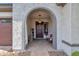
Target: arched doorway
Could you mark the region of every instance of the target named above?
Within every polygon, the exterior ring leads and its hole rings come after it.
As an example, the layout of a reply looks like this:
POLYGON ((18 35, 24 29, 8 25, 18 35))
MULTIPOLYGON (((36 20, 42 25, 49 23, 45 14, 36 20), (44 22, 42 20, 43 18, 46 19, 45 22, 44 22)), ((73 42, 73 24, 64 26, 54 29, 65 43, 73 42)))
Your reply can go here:
POLYGON ((47 38, 47 40, 53 42, 50 44, 52 44, 51 48, 53 46, 54 48, 54 45, 56 49, 56 43, 57 45, 56 40, 56 19, 54 15, 49 11, 45 9, 41 8, 37 8, 39 9, 32 10, 29 14, 27 18, 28 19, 27 22, 27 27, 28 39, 28 43, 32 42, 35 38, 37 40, 41 39, 44 40, 42 39, 46 40, 47 38))

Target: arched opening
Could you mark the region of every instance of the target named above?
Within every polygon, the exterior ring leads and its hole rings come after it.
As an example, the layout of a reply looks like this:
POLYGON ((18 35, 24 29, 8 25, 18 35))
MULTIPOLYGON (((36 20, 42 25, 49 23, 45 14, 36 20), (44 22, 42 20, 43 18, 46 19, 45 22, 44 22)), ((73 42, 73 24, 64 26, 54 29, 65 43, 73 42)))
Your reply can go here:
MULTIPOLYGON (((36 41, 38 45, 40 41, 41 43, 40 43, 42 47, 43 44, 42 43, 47 42, 49 43, 46 45, 50 45, 52 47, 56 48, 56 43, 57 45, 56 40, 56 30, 57 32, 56 27, 56 19, 54 15, 55 14, 53 14, 49 11, 45 9, 41 8, 37 8, 39 9, 32 10, 29 14, 27 18, 26 25, 27 23, 27 27, 28 39, 28 44, 31 45, 29 44, 34 45, 32 44, 33 42, 36 43, 36 41), (39 42, 38 43, 38 41, 39 41, 39 42)), ((45 45, 46 44, 44 44, 44 45, 45 45)))

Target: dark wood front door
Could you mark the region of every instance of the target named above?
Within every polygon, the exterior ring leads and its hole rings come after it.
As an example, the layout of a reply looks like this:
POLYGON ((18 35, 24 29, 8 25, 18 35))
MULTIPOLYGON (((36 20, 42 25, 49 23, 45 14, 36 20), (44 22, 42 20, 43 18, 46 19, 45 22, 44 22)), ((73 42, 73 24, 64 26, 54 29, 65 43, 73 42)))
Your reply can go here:
POLYGON ((43 38, 43 23, 41 22, 42 23, 36 22, 36 38, 43 38))

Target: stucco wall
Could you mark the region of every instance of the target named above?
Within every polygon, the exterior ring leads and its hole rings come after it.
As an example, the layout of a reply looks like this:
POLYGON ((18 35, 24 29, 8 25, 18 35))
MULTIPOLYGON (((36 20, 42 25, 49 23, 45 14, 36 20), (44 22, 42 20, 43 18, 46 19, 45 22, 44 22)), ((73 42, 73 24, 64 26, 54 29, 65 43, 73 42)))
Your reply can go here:
POLYGON ((71 19, 72 19, 71 23, 73 24, 71 26, 72 30, 71 28, 72 34, 71 36, 72 40, 72 44, 78 45, 78 46, 73 46, 72 48, 72 52, 75 51, 79 51, 79 8, 79 3, 75 3, 73 4, 72 5, 72 11, 71 15, 72 15, 71 19))
MULTIPOLYGON (((64 6, 62 11, 63 11, 62 15, 64 15, 62 19, 62 40, 71 44, 72 43, 71 36, 71 4, 67 4, 64 6)), ((67 44, 63 42, 62 43, 63 47, 62 47, 64 51, 64 53, 65 51, 67 55, 71 55, 71 46, 70 46, 67 44)))
POLYGON ((63 14, 61 15, 64 15, 62 21, 62 26, 63 24, 62 28, 63 32, 62 37, 62 39, 70 43, 71 43, 71 4, 66 4, 64 8, 63 9, 63 14))
POLYGON ((72 43, 79 44, 79 4, 77 3, 73 4, 72 5, 72 15, 71 13, 72 17, 71 16, 72 22, 71 20, 72 24, 72 26, 71 24, 72 28, 72 43))
POLYGON ((63 44, 63 49, 67 54, 68 55, 72 55, 70 54, 74 51, 79 51, 79 37, 78 39, 79 33, 79 19, 78 21, 79 17, 79 12, 78 14, 79 8, 79 4, 75 4, 77 3, 73 4, 75 3, 71 4, 66 4, 66 5, 63 9, 63 13, 64 17, 62 18, 65 20, 62 20, 62 26, 63 24, 62 31, 63 31, 62 36, 62 40, 63 40, 68 43, 63 43, 62 46, 63 44))

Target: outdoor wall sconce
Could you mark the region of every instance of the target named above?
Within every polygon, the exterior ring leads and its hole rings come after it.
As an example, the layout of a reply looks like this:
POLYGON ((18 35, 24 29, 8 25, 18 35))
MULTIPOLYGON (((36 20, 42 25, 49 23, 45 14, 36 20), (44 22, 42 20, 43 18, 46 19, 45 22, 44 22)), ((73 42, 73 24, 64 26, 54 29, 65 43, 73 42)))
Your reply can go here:
POLYGON ((65 3, 56 3, 57 6, 59 6, 63 7, 67 4, 65 3))

